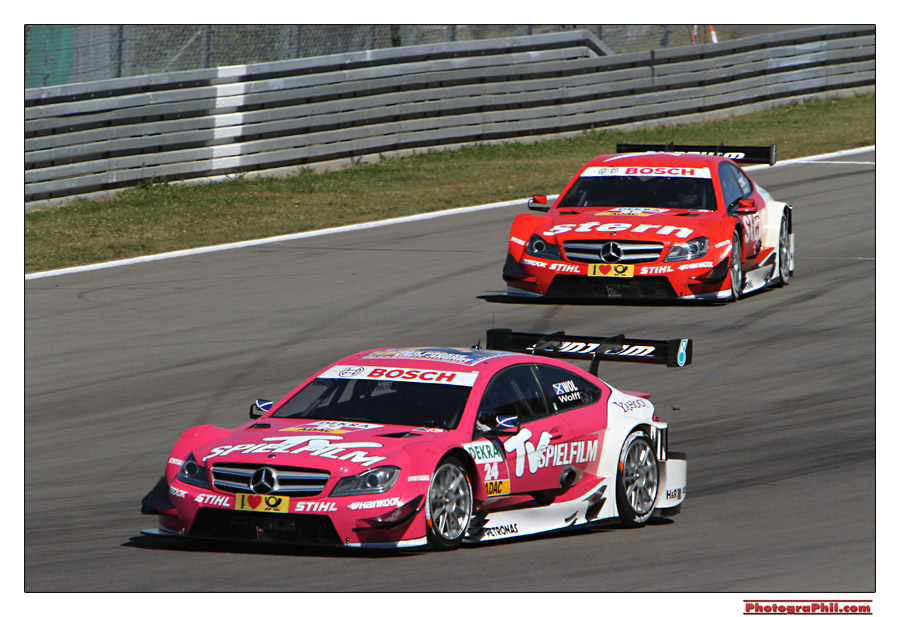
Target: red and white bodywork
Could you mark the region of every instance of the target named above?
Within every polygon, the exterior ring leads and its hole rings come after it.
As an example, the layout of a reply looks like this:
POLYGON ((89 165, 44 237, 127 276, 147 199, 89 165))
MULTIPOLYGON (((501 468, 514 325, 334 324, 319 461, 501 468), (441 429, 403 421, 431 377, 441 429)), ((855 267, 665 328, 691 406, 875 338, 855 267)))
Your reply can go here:
POLYGON ((251 407, 252 421, 233 429, 201 424, 185 431, 170 453, 162 479, 144 499, 142 513, 158 516, 160 526, 145 533, 204 538, 370 547, 455 546, 461 541, 478 542, 543 532, 618 518, 628 524, 677 513, 686 493, 686 457, 667 452, 667 424, 659 420, 648 396, 619 390, 561 358, 659 362, 675 366, 690 363, 690 341, 567 339, 548 345, 532 343, 542 336, 493 330, 494 350, 451 348, 397 348, 366 351, 342 359, 310 377, 277 403, 251 407), (533 353, 501 351, 528 343, 533 353), (512 343, 509 335, 527 337, 512 343))
POLYGON ((760 158, 754 147, 725 148, 721 155, 681 151, 698 149, 694 146, 669 146, 672 152, 633 151, 656 146, 630 146, 620 143, 620 153, 594 157, 570 180, 551 207, 544 196, 536 196, 530 208, 540 213, 522 213, 513 220, 503 275, 510 295, 538 297, 731 300, 771 284, 786 285, 793 270, 793 234, 791 206, 776 200, 733 162, 774 161, 774 145, 760 158))

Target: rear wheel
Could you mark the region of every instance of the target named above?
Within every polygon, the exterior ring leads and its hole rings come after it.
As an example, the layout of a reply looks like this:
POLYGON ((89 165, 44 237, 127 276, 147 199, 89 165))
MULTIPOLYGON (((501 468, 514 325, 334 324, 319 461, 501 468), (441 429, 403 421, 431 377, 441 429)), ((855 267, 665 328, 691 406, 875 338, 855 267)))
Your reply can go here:
POLYGON ((735 230, 732 241, 732 245, 729 268, 729 275, 731 295, 729 301, 737 301, 743 287, 742 252, 741 236, 739 230, 735 230))
POLYGON ((432 547, 439 550, 451 550, 457 548, 465 537, 471 518, 473 506, 473 494, 471 484, 462 462, 453 456, 442 460, 434 474, 429 486, 427 504, 427 525, 429 542, 432 547))
POLYGON ((791 267, 792 257, 790 245, 790 238, 788 230, 788 226, 787 217, 783 215, 779 235, 779 245, 778 249, 779 263, 778 281, 775 286, 781 287, 789 284, 791 272, 791 267))
POLYGON ((628 436, 621 450, 618 466, 616 497, 620 521, 627 526, 640 526, 649 519, 654 510, 658 495, 659 481, 658 462, 652 444, 645 434, 636 430, 628 436))

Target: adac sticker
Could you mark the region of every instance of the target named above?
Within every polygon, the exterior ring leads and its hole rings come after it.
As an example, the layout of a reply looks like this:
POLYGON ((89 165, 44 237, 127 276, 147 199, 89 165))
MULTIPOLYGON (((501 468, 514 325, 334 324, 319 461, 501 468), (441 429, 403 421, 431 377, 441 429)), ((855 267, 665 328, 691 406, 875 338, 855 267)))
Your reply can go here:
POLYGON ((510 494, 510 483, 508 479, 501 480, 485 481, 485 487, 488 497, 507 495, 510 494))

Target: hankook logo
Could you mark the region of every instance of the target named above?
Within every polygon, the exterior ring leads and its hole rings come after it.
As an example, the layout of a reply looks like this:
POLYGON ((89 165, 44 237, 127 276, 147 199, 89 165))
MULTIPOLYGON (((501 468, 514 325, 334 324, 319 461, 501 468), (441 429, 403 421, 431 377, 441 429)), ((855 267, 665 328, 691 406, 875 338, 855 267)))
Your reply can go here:
POLYGON ((252 491, 257 494, 269 494, 276 488, 277 484, 276 474, 275 470, 269 467, 261 467, 252 476, 250 480, 249 486, 252 491))
POLYGON ((619 261, 623 255, 623 251, 620 245, 615 242, 608 242, 601 247, 600 254, 601 259, 606 263, 615 263, 619 261))

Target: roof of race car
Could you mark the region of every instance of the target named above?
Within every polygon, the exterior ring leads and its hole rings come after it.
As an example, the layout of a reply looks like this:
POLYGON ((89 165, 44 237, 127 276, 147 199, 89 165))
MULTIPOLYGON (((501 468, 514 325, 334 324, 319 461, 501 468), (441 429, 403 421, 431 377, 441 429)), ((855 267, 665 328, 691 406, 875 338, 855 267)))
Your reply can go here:
POLYGON ((457 366, 472 366, 489 359, 499 357, 521 355, 514 352, 488 350, 469 348, 441 347, 416 347, 414 348, 388 348, 371 350, 358 353, 344 359, 344 361, 351 359, 361 361, 401 360, 424 361, 457 366))
POLYGON ((657 166, 715 167, 723 160, 729 160, 728 157, 694 153, 641 152, 643 153, 636 153, 602 154, 589 161, 588 165, 601 164, 608 165, 613 163, 618 164, 627 164, 632 163, 642 165, 657 166))
POLYGON ((438 384, 466 386, 472 386, 481 374, 488 375, 522 357, 520 353, 467 348, 420 347, 416 348, 388 348, 365 351, 346 357, 320 371, 316 377, 325 378, 428 382, 438 384), (479 363, 498 359, 502 362, 499 366, 495 364, 489 368, 479 363))

